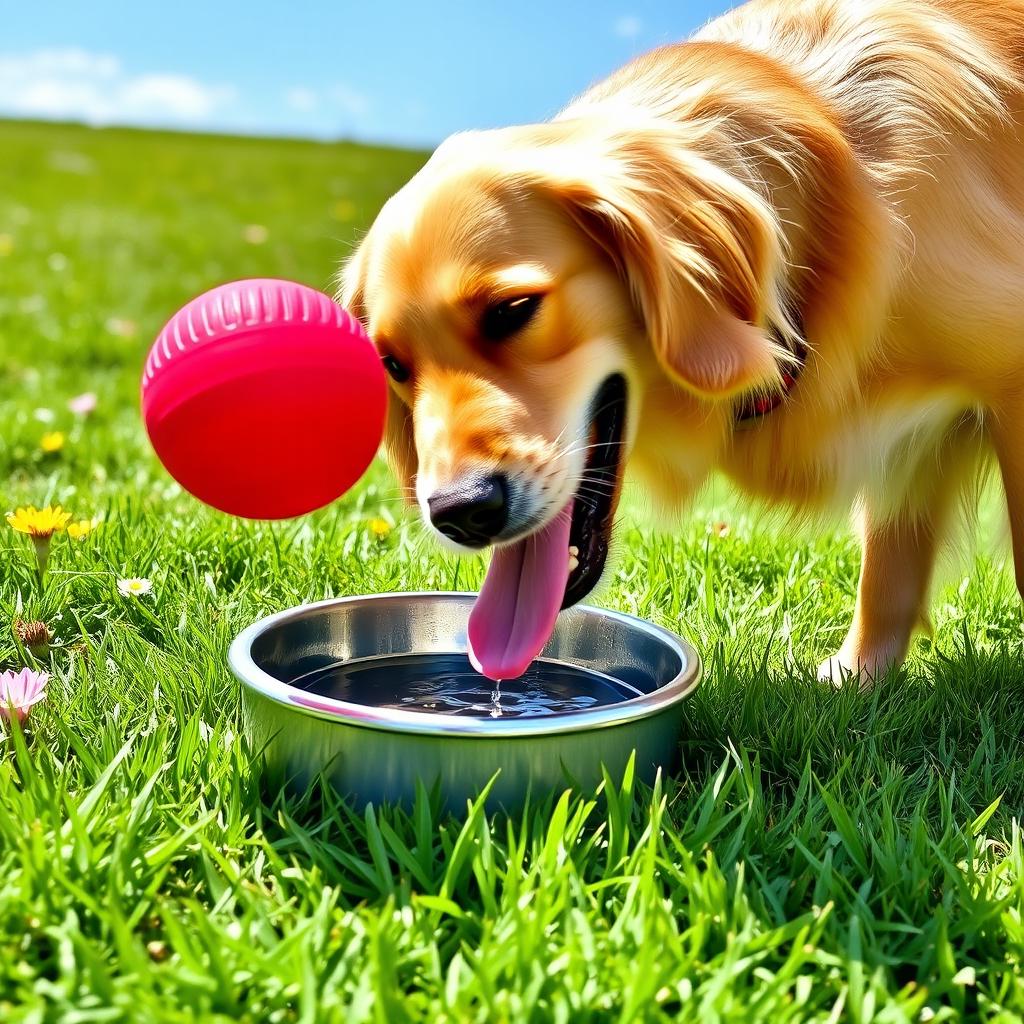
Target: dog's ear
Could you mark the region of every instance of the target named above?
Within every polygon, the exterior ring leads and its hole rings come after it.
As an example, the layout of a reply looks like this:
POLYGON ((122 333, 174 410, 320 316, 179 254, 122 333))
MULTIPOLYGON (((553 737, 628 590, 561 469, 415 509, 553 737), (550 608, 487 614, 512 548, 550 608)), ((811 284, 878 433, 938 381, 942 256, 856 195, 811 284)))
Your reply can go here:
MULTIPOLYGON (((412 414, 408 407, 389 389, 383 444, 384 455, 401 489, 403 499, 410 504, 415 504, 414 487, 418 464, 413 431, 412 414)), ((366 326, 367 314, 365 298, 365 244, 356 248, 342 266, 337 279, 337 298, 341 305, 366 326)))
POLYGON ((647 127, 618 132, 601 140, 601 152, 590 160, 561 160, 560 168, 573 167, 572 177, 563 172, 546 175, 550 195, 605 251, 629 287, 637 310, 662 369, 675 381, 707 398, 725 398, 750 388, 770 389, 779 385, 779 359, 786 359, 785 351, 770 339, 765 329, 769 323, 786 333, 787 323, 778 288, 783 262, 781 229, 771 208, 756 192, 710 160, 694 154, 664 129, 647 127))
POLYGON ((672 376, 706 397, 723 398, 754 389, 768 390, 780 384, 780 364, 788 357, 765 334, 761 328, 702 301, 693 312, 685 334, 675 334, 660 344, 651 337, 661 365, 672 376))
POLYGON ((401 488, 403 500, 412 506, 416 503, 415 490, 415 479, 418 469, 418 460, 415 445, 411 410, 392 393, 389 394, 384 440, 384 451, 386 459, 401 488))

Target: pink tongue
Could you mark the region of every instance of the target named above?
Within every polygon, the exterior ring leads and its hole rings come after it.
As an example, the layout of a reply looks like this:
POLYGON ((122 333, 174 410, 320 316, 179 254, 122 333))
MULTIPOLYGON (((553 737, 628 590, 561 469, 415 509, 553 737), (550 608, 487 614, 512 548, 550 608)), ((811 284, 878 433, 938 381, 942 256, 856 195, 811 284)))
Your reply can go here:
POLYGON ((568 552, 572 507, 571 501, 554 521, 543 529, 512 545, 495 549, 483 587, 468 620, 469 659, 476 670, 493 680, 514 679, 523 674, 550 638, 563 600, 569 573, 568 552))

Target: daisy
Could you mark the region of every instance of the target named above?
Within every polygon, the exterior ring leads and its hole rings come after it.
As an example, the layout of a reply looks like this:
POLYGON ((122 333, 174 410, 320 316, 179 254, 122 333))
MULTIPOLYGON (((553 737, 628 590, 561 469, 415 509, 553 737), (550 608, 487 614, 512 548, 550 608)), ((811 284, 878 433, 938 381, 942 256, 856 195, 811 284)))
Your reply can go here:
POLYGON ((40 441, 40 447, 45 454, 52 454, 58 452, 63 448, 65 441, 65 436, 63 432, 57 431, 53 431, 43 435, 40 441))
POLYGON ((123 597, 141 597, 150 593, 152 589, 152 582, 146 578, 129 578, 117 580, 117 586, 118 590, 123 597))
POLYGON ((96 409, 97 403, 97 395, 92 392, 87 392, 71 398, 68 403, 68 409, 76 415, 84 417, 89 415, 96 409))
POLYGON ((29 536, 34 544, 41 580, 45 574, 49 556, 51 540, 54 533, 63 531, 71 518, 71 513, 65 511, 58 505, 47 507, 41 510, 31 506, 16 509, 14 513, 8 514, 7 521, 14 530, 29 536))
POLYGON ((25 668, 17 673, 10 670, 0 674, 0 718, 9 721, 15 716, 22 724, 26 719, 32 706, 44 699, 46 695, 45 687, 49 677, 47 673, 25 668))

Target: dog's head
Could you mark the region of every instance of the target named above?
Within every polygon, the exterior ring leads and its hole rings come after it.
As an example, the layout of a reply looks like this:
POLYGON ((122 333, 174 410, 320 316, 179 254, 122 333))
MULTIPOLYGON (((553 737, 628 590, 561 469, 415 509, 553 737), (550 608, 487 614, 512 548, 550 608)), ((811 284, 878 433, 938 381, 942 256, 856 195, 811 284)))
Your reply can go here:
POLYGON ((386 450, 395 472, 436 533, 459 548, 509 547, 566 518, 574 557, 562 552, 571 569, 561 602, 571 604, 591 590, 603 570, 625 462, 633 448, 691 447, 702 463, 693 478, 702 477, 723 432, 725 398, 778 381, 778 350, 760 327, 769 319, 784 322, 773 286, 780 253, 773 221, 761 199, 708 160, 692 157, 666 131, 632 129, 612 135, 601 126, 582 120, 456 136, 444 144, 416 176, 388 202, 343 271, 341 301, 365 323, 392 379, 386 450), (672 405, 673 435, 659 437, 657 413, 672 405))

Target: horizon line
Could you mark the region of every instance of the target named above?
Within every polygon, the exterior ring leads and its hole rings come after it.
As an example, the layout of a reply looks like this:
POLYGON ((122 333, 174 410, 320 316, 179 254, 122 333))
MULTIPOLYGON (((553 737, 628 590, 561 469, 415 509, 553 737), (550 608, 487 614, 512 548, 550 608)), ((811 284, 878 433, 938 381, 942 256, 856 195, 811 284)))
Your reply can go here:
POLYGON ((112 131, 178 135, 190 135, 215 138, 261 141, 303 142, 314 145, 329 146, 347 145, 375 149, 396 150, 413 153, 431 153, 441 141, 413 143, 354 135, 325 136, 298 133, 236 129, 222 126, 194 126, 143 124, 115 121, 99 124, 79 119, 59 117, 24 117, 0 112, 0 126, 7 124, 46 127, 69 127, 95 131, 112 131))

